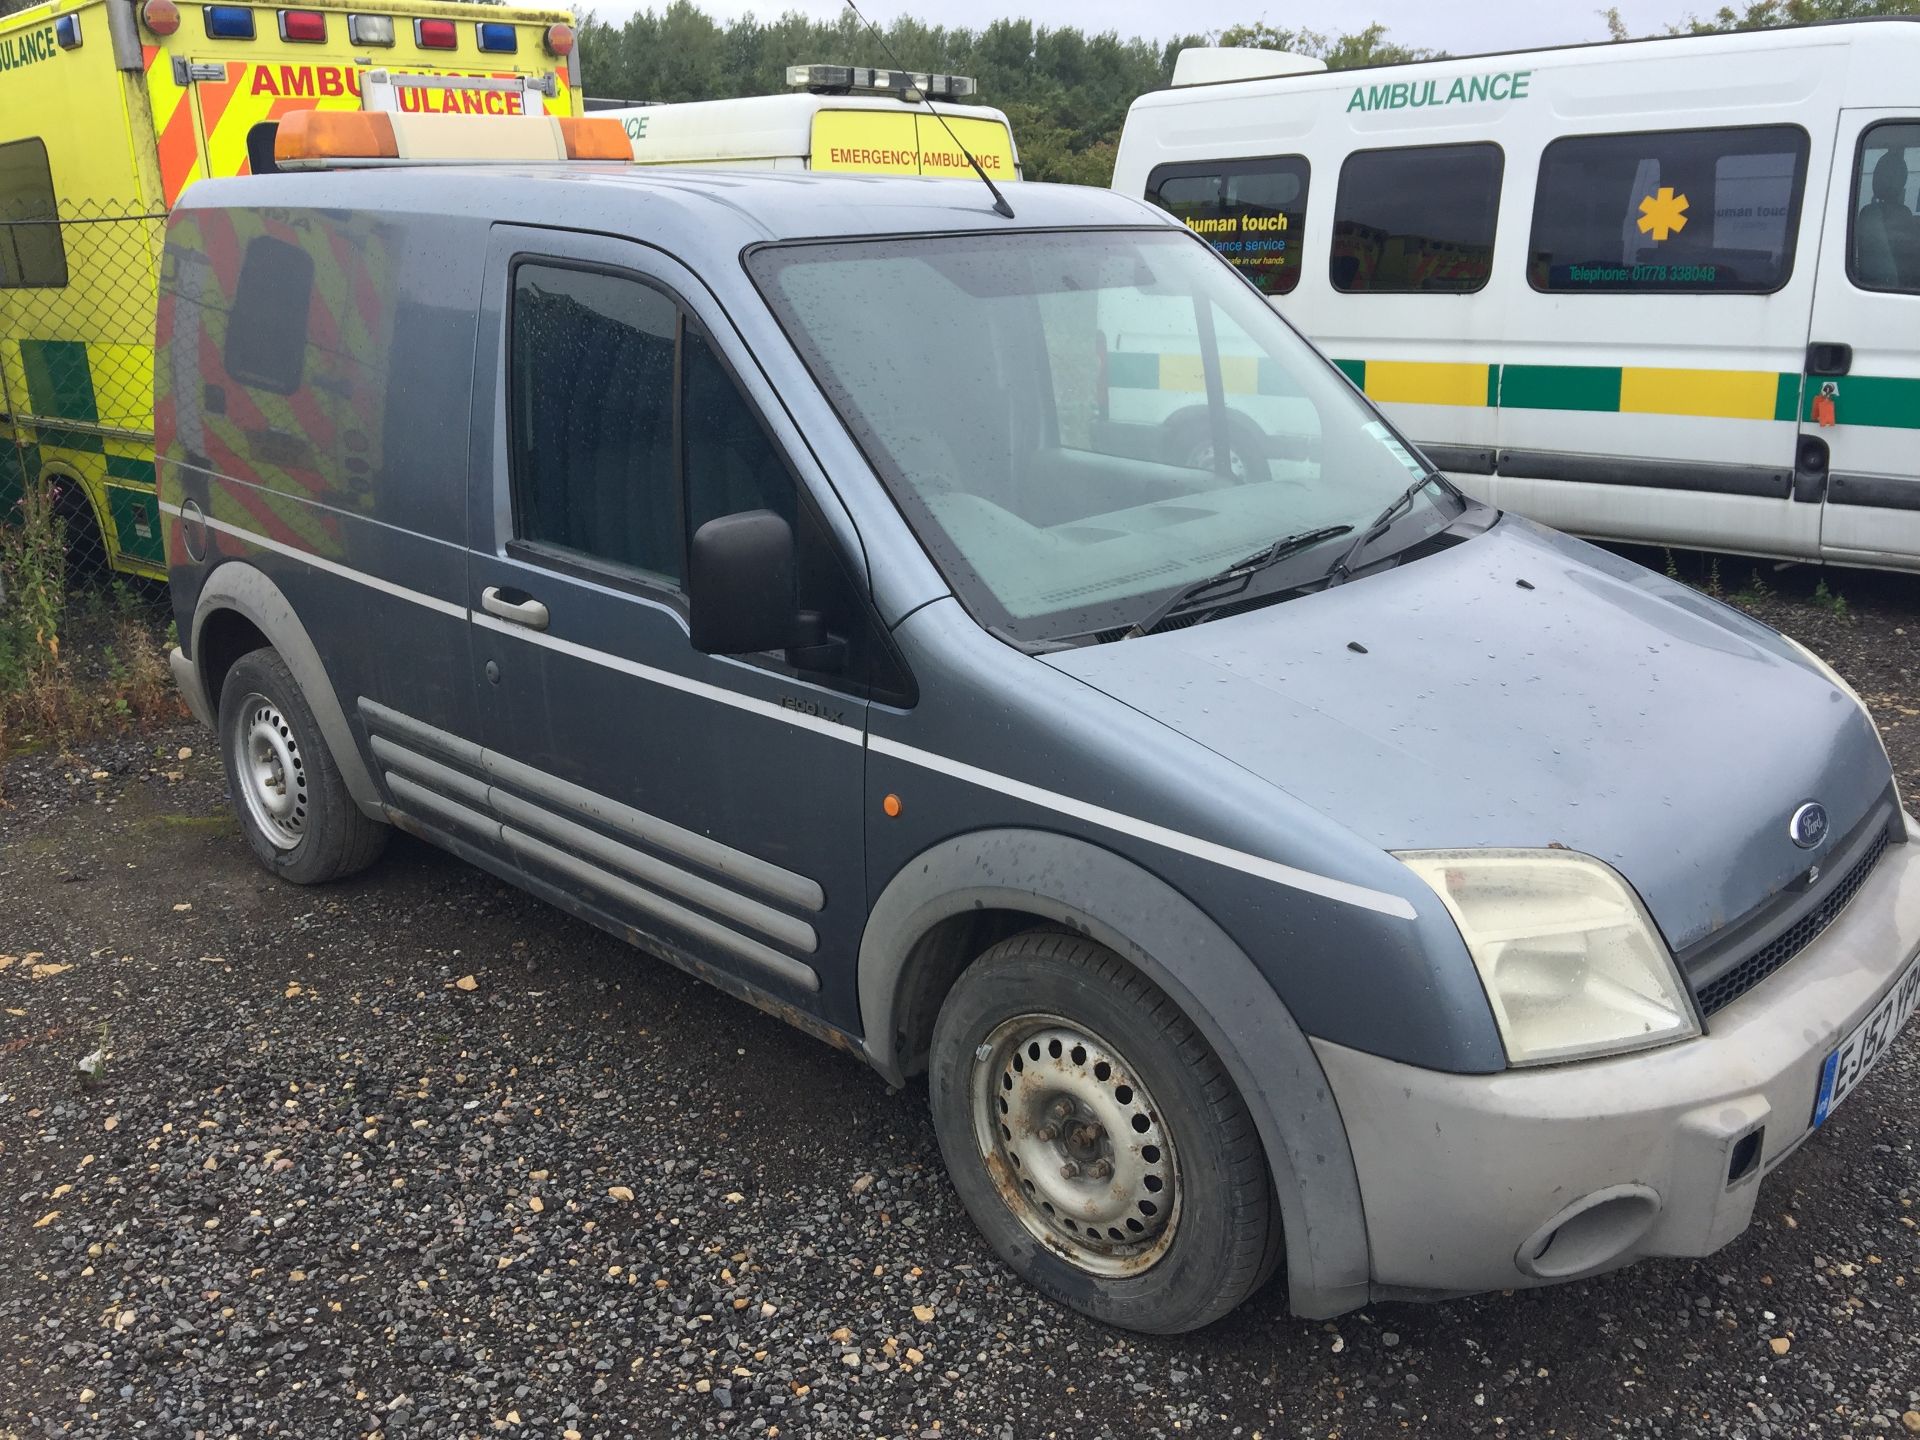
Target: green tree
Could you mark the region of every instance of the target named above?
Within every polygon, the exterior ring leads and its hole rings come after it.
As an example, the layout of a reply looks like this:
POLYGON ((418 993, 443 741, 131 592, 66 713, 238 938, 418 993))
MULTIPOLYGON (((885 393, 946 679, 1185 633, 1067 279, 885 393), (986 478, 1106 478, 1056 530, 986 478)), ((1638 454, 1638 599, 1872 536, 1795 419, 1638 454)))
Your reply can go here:
POLYGON ((1311 30, 1275 27, 1264 21, 1234 26, 1219 32, 1214 43, 1228 47, 1248 47, 1288 51, 1322 59, 1331 70, 1439 58, 1444 52, 1402 45, 1388 40, 1386 27, 1376 22, 1357 32, 1335 37, 1311 30))

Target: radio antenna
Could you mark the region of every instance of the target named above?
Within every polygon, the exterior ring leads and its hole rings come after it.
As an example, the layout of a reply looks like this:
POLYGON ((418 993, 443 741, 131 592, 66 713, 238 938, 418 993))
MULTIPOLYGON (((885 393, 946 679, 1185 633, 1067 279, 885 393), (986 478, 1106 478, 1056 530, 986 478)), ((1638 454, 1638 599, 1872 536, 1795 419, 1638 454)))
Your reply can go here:
MULTIPOLYGON (((929 95, 923 90, 920 97, 927 110, 940 122, 953 142, 993 197, 993 210, 1004 218, 1011 219, 1015 218, 1013 209, 972 152, 961 141, 943 114, 935 108, 929 95)), ((847 7, 876 39, 890 63, 896 70, 910 75, 900 63, 880 30, 859 9, 854 0, 845 0, 847 7)))

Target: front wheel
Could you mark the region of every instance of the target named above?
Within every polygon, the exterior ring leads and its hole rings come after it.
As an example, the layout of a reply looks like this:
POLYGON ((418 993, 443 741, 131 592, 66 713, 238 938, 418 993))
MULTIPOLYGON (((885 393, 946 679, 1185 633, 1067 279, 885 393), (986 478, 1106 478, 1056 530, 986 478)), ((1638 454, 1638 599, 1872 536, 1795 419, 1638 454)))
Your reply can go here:
POLYGON ((1203 1326, 1233 1309, 1267 1279, 1279 1254, 1279 1231, 1268 1172, 1251 1117, 1217 1057, 1175 1004, 1110 950, 1076 935, 1031 931, 996 945, 962 974, 937 1017, 930 1077, 933 1114, 945 1161, 964 1203, 996 1254, 1041 1292, 1100 1321, 1149 1333, 1175 1333, 1203 1326))
POLYGON ((317 884, 350 875, 373 863, 385 846, 388 829, 361 812, 350 795, 292 672, 276 651, 261 648, 242 656, 227 674, 220 694, 218 723, 223 761, 245 838, 261 864, 281 877, 298 884, 317 884))

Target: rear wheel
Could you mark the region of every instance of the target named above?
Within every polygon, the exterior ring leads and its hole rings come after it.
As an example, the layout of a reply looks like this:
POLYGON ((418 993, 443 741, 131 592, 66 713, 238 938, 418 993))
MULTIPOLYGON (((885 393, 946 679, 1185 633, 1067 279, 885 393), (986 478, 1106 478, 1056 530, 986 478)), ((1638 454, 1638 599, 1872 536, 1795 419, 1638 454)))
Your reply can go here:
POLYGON ((316 884, 350 875, 372 863, 385 847, 388 829, 362 813, 349 794, 297 682, 281 657, 269 648, 244 654, 227 673, 219 700, 219 734, 228 781, 247 842, 262 864, 281 877, 298 884, 316 884))
POLYGON ((947 1165, 968 1210, 997 1254, 1041 1292, 1103 1322, 1157 1334, 1192 1330, 1229 1312, 1266 1280, 1278 1256, 1278 1218, 1260 1145, 1250 1117, 1219 1060, 1174 1003, 1110 950, 1075 935, 1031 931, 998 944, 962 974, 936 1021, 930 1084, 935 1123, 947 1165))

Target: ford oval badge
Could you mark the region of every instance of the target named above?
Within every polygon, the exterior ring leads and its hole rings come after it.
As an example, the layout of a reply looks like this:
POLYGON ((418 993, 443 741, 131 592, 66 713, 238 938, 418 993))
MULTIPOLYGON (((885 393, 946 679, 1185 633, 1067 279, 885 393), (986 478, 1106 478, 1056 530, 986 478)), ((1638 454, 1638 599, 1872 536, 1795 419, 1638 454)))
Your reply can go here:
POLYGON ((1789 823, 1789 834, 1794 843, 1801 848, 1810 849, 1819 845, 1827 836, 1829 825, 1828 815, 1823 805, 1817 802, 1809 802, 1799 807, 1793 814, 1789 823))

